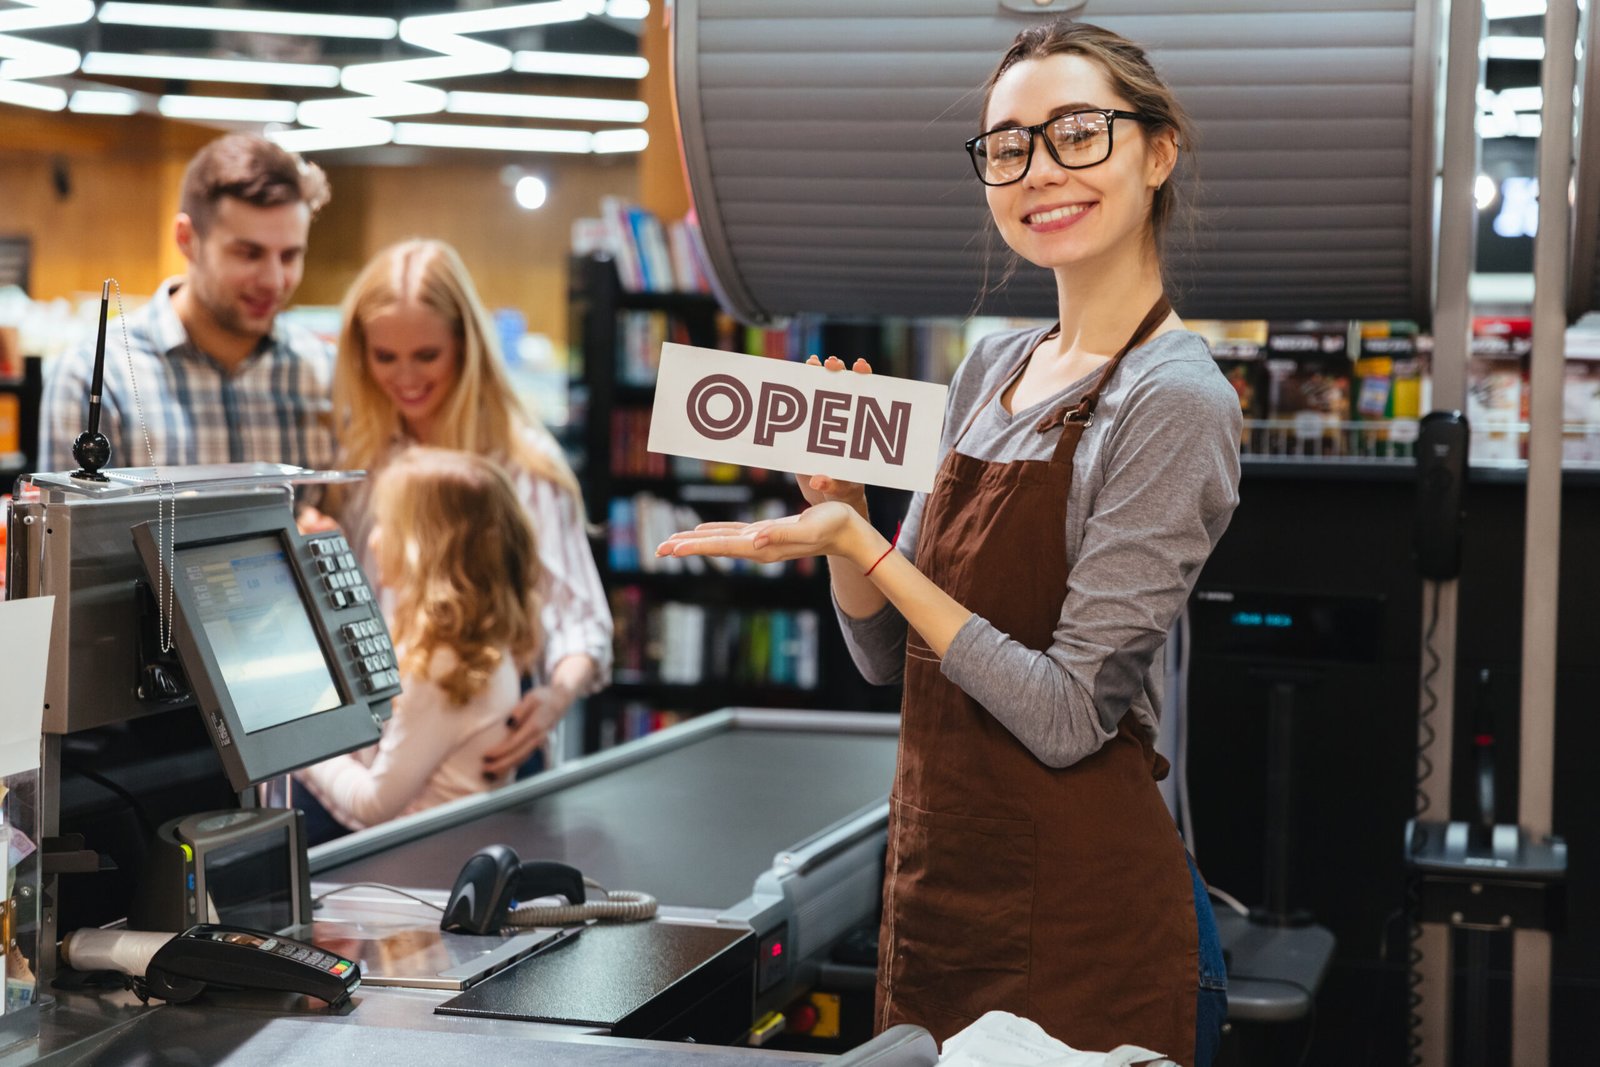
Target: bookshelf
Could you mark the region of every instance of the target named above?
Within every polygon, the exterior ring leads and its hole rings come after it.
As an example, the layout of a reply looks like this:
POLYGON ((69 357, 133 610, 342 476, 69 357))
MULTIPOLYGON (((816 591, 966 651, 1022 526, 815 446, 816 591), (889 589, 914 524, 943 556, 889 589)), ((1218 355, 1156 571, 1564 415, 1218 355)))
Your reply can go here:
POLYGON ((613 684, 586 703, 583 750, 594 751, 702 712, 733 705, 803 708, 892 708, 895 696, 865 685, 850 662, 833 617, 824 564, 816 559, 758 566, 727 560, 655 560, 652 549, 672 531, 703 521, 786 515, 805 506, 791 475, 653 455, 646 450, 655 359, 664 340, 717 349, 749 343, 720 313, 713 297, 697 293, 630 292, 623 288, 612 260, 594 255, 571 260, 574 435, 568 439, 580 448, 579 474, 595 535, 595 555, 615 623, 613 684))

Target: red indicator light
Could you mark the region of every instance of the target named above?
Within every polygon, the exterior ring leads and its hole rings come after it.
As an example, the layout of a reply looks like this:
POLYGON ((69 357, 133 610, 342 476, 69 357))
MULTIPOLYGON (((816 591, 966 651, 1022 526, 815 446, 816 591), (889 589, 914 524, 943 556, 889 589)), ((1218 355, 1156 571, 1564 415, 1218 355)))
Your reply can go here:
POLYGON ((782 955, 783 951, 781 943, 775 943, 771 947, 770 954, 774 959, 782 955))

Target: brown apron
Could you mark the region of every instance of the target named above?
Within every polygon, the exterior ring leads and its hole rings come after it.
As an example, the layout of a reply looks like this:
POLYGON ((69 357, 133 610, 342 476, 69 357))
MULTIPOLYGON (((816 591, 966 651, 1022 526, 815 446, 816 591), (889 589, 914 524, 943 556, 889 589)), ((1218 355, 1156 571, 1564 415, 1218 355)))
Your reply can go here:
MULTIPOLYGON (((1156 785, 1168 768, 1129 715, 1102 749, 1071 767, 1055 770, 1038 761, 1002 724, 941 673, 938 658, 912 629, 908 639, 899 751, 886 864, 876 1010, 878 1030, 903 1021, 924 1026, 941 1042, 993 1009, 1030 1018, 1052 1035, 1079 1049, 1103 1052, 1122 1044, 1140 1044, 1186 1065, 1193 1062, 1199 965, 1195 903, 1183 846, 1156 785)), ((918 568, 957 601, 1031 649, 1050 647, 1068 585, 1065 532, 1074 454, 1103 389, 1126 353, 1141 344, 1171 310, 1163 296, 1082 401, 1053 411, 1038 430, 1064 427, 1051 459, 985 463, 950 449, 926 503, 916 553, 918 568)))

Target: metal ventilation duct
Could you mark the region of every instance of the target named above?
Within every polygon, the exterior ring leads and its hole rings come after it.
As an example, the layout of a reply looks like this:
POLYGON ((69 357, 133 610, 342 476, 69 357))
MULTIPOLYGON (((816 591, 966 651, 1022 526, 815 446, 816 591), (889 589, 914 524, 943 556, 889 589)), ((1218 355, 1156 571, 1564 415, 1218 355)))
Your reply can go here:
POLYGON ((1568 314, 1574 320, 1589 311, 1600 310, 1600 208, 1600 102, 1600 65, 1594 51, 1600 44, 1600 19, 1591 6, 1583 15, 1588 28, 1580 34, 1585 46, 1579 62, 1579 108, 1572 222, 1572 267, 1568 295, 1568 314))
MULTIPOLYGON (((978 127, 981 84, 1018 30, 1047 12, 1065 10, 1142 42, 1197 122, 1201 225, 1192 253, 1173 264, 1179 309, 1192 317, 1428 317, 1430 308, 1437 20, 1433 0, 756 0, 676 0, 674 19, 677 103, 689 180, 715 271, 735 314, 754 322, 803 311, 874 315, 964 315, 1012 257, 989 225, 982 191, 960 146, 978 127)), ((982 308, 995 313, 1054 316, 1056 291, 1050 273, 1026 265, 982 308)))

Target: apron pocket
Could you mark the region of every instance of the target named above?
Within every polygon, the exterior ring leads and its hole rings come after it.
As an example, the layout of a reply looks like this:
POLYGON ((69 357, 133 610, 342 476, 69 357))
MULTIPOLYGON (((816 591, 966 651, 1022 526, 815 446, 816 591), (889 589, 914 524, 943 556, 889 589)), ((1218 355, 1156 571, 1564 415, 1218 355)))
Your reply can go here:
POLYGON ((898 807, 902 833, 892 888, 890 995, 972 1020, 993 1008, 1026 1013, 1034 885, 1034 830, 1032 820, 986 818, 926 812, 902 803, 898 807))

